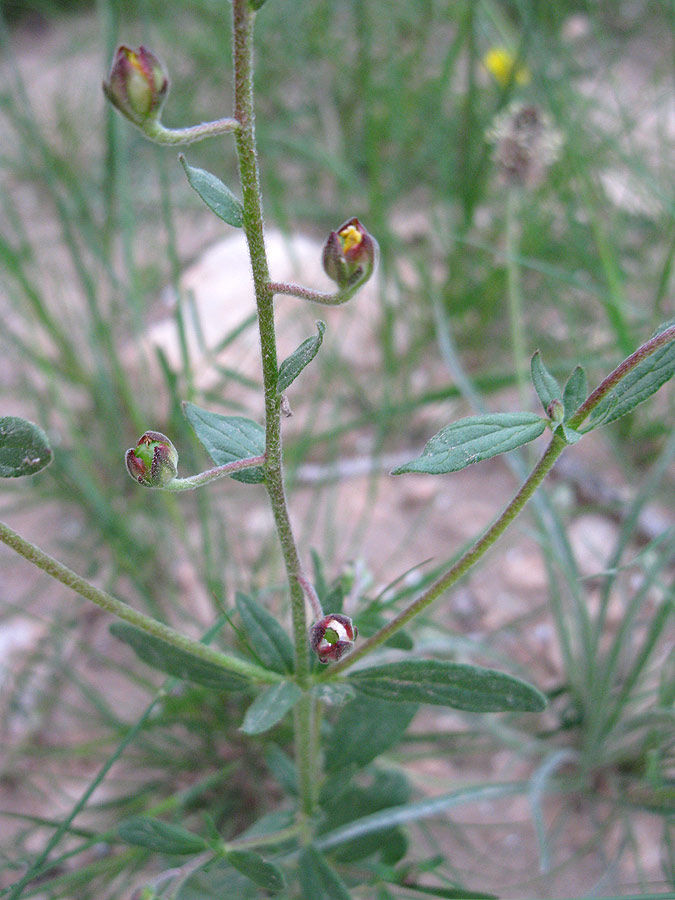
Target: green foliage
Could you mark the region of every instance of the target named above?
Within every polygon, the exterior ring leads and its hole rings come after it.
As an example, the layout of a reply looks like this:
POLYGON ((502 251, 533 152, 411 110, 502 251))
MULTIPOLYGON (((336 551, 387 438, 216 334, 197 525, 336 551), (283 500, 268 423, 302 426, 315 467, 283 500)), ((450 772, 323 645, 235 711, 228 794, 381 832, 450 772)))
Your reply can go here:
POLYGON ((358 696, 343 708, 333 724, 331 740, 327 743, 325 764, 327 772, 332 773, 352 768, 363 768, 401 741, 418 708, 417 703, 395 702, 358 696), (377 722, 376 728, 371 724, 377 722))
POLYGON ((544 409, 547 414, 551 402, 556 399, 563 400, 563 393, 557 381, 544 365, 540 352, 536 351, 531 360, 531 375, 534 387, 544 409))
POLYGON ((38 425, 21 418, 10 416, 0 417, 0 478, 12 478, 33 475, 45 468, 51 462, 53 455, 47 436, 38 425))
POLYGON ((546 705, 546 699, 536 688, 514 677, 498 671, 470 665, 433 660, 407 660, 402 662, 361 669, 350 676, 350 681, 357 689, 370 696, 396 702, 412 702, 448 706, 475 712, 506 711, 524 711, 535 712, 543 710, 546 705))
POLYGON ((236 607, 242 621, 251 652, 264 665, 277 672, 284 673, 290 673, 294 670, 293 648, 288 634, 273 615, 250 597, 238 591, 236 598, 236 607))
POLYGON ((226 854, 227 861, 239 872, 256 884, 272 894, 276 894, 285 887, 285 878, 279 867, 266 861, 258 854, 252 851, 240 850, 233 850, 226 854))
POLYGON ((286 714, 298 701, 302 695, 300 688, 293 682, 280 682, 265 689, 256 698, 247 711, 241 729, 245 734, 259 734, 267 731, 281 721, 286 714))
MULTIPOLYGON (((623 377, 591 414, 591 421, 594 427, 608 424, 631 412, 636 406, 651 396, 675 374, 675 344, 671 342, 641 361, 637 367, 623 377)), ((655 333, 656 336, 674 323, 671 321, 660 326, 655 333)))
POLYGON ((318 334, 303 341, 295 351, 285 360, 281 364, 279 368, 277 389, 280 393, 285 391, 301 372, 316 356, 322 344, 326 326, 323 321, 319 320, 316 323, 318 334))
POLYGON ((205 840, 181 827, 145 816, 139 816, 121 824, 118 829, 118 835, 124 841, 130 844, 168 855, 187 855, 196 854, 208 849, 208 844, 205 840))
POLYGON ((243 208, 241 204, 225 184, 213 174, 204 170, 190 166, 182 153, 179 158, 190 184, 209 208, 216 216, 229 225, 239 228, 243 227, 243 208))
POLYGON ((496 413, 462 419, 444 428, 428 441, 420 457, 395 469, 392 474, 416 473, 433 474, 442 474, 459 471, 467 466, 490 458, 521 446, 533 440, 542 434, 546 426, 546 421, 533 413, 496 413))
MULTIPOLYGON (((241 416, 225 416, 202 409, 190 402, 184 402, 182 411, 198 438, 216 465, 220 466, 233 461, 262 455, 265 449, 264 430, 258 423, 241 416)), ((231 477, 236 480, 251 484, 263 482, 264 474, 262 468, 252 468, 234 473, 231 477)))
POLYGON ((313 847, 308 847, 301 853, 299 863, 299 876, 304 900, 350 900, 350 894, 343 882, 337 874, 329 865, 323 856, 313 847))
POLYGON ((231 691, 242 691, 249 683, 246 678, 226 670, 213 663, 201 659, 156 637, 125 623, 115 623, 109 627, 112 634, 130 646, 141 660, 150 666, 167 674, 196 683, 214 690, 231 691))

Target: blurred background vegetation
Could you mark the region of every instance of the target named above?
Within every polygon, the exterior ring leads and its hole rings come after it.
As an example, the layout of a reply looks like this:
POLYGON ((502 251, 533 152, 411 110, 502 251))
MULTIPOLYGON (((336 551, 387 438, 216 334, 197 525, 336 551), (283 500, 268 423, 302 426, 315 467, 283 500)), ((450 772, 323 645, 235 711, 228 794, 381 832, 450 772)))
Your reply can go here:
MULTIPOLYGON (((378 238, 382 249, 377 377, 328 357, 305 405, 324 404, 331 432, 308 428, 288 445, 290 473, 305 459, 329 460, 365 432, 378 453, 393 452, 516 385, 511 296, 517 281, 528 356, 537 346, 560 379, 581 362, 592 385, 674 313, 675 196, 673 186, 675 4, 670 0, 470 0, 268 1, 257 20, 257 125, 267 222, 283 231, 322 238, 343 219, 356 214, 378 238), (498 177, 486 135, 496 115, 517 98, 545 109, 564 138, 559 157, 542 185, 519 194, 517 221, 509 223, 509 191, 498 177), (507 47, 530 73, 528 84, 495 81, 480 63, 490 47, 507 47), (419 370, 429 363, 436 377, 420 387, 419 370), (444 418, 429 429, 428 411, 440 406, 444 418)), ((28 415, 48 430, 56 451, 53 466, 28 485, 3 485, 0 510, 8 520, 39 523, 30 535, 108 589, 178 626, 230 616, 235 588, 251 590, 283 615, 284 602, 274 538, 256 533, 253 552, 239 548, 241 505, 230 510, 218 491, 180 500, 137 490, 121 467, 121 454, 148 426, 171 434, 186 472, 206 467, 180 412, 182 399, 232 411, 237 402, 196 388, 187 358, 179 368, 160 356, 161 386, 143 376, 149 363, 142 337, 149 322, 171 315, 180 334, 190 298, 176 304, 180 271, 223 233, 186 184, 172 151, 154 148, 104 104, 100 85, 117 43, 146 44, 164 61, 173 81, 164 121, 175 127, 230 113, 229 3, 211 0, 168 5, 162 0, 3 1, 0 40, 0 389, 4 414, 28 415), (185 608, 193 592, 206 600, 207 611, 185 608)), ((600 471, 620 472, 627 503, 587 501, 622 522, 607 570, 599 573, 593 610, 566 535, 573 509, 542 498, 531 522, 550 576, 547 599, 566 675, 552 692, 554 724, 536 734, 472 723, 471 740, 527 758, 538 774, 533 804, 544 862, 564 828, 564 815, 549 829, 538 805, 548 789, 589 792, 610 809, 597 836, 609 872, 618 855, 632 847, 637 861, 633 893, 646 891, 630 812, 648 811, 658 818, 663 891, 673 884, 674 779, 672 521, 650 536, 638 535, 639 516, 655 498, 673 508, 673 391, 666 390, 602 436, 600 471), (618 592, 623 623, 606 637, 608 606, 618 592), (601 845, 609 820, 623 824, 617 847, 601 845)), ((243 756, 237 708, 223 717, 222 698, 193 687, 172 697, 148 720, 101 689, 101 669, 120 695, 152 697, 155 683, 118 665, 79 602, 49 595, 48 584, 11 578, 0 594, 0 625, 27 619, 40 637, 0 688, 6 724, 1 782, 42 804, 43 812, 12 816, 9 842, 0 848, 11 882, 46 843, 56 821, 74 808, 70 787, 57 787, 55 807, 42 780, 43 768, 78 786, 72 766, 90 778, 134 736, 130 768, 90 810, 90 826, 106 833, 120 817, 149 808, 207 813, 217 828, 235 834, 275 799, 282 763, 266 761, 262 744, 243 756), (45 737, 59 705, 71 724, 45 737), (199 786, 185 780, 194 767, 205 774, 199 786)), ((69 834, 44 896, 118 896, 147 862, 141 851, 93 854, 98 842, 87 827, 69 834), (65 846, 79 847, 78 869, 69 868, 65 846)), ((237 189, 234 144, 215 139, 190 150, 190 162, 211 170, 237 189)), ((327 589, 335 576, 330 547, 320 547, 327 589)), ((430 755, 452 752, 444 738, 427 735, 430 755)), ((464 644, 437 622, 447 653, 464 644)), ((394 606, 409 588, 397 586, 386 602, 394 606)), ((489 636, 482 635, 481 653, 498 653, 489 636)), ((281 729, 275 747, 288 749, 289 735, 281 729)))

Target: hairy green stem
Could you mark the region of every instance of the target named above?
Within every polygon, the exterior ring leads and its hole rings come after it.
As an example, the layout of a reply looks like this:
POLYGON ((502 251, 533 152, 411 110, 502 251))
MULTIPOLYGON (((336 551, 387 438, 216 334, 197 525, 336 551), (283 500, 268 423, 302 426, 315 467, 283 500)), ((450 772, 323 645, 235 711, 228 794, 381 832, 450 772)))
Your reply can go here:
POLYGON ((73 571, 15 532, 4 523, 0 521, 0 541, 5 544, 41 570, 106 611, 177 648, 228 670, 265 683, 275 683, 283 680, 283 676, 247 661, 224 654, 188 637, 153 618, 134 609, 126 603, 91 584, 73 571))
POLYGON ((167 128, 156 120, 147 122, 139 126, 145 136, 154 143, 167 146, 177 146, 191 144, 215 136, 228 133, 235 133, 240 125, 235 118, 224 118, 193 126, 177 129, 167 128))
MULTIPOLYGON (((541 458, 519 490, 500 515, 484 533, 452 566, 447 572, 388 623, 363 643, 350 655, 334 665, 322 676, 322 680, 327 680, 343 671, 384 643, 411 620, 425 609, 466 574, 469 570, 487 551, 511 524, 546 477, 557 459, 568 444, 560 432, 556 432, 541 458)), ((588 416, 616 386, 619 382, 648 356, 675 339, 675 325, 669 327, 646 342, 611 372, 589 396, 569 421, 570 427, 577 429, 588 416)))
POLYGON ((349 656, 344 658, 329 669, 325 677, 329 678, 350 666, 385 642, 394 634, 425 609, 466 574, 471 567, 476 563, 504 532, 517 516, 548 473, 567 444, 561 435, 556 434, 536 466, 513 499, 489 528, 460 558, 447 572, 393 619, 363 643, 349 656))
POLYGON ((237 460, 210 469, 195 475, 182 478, 176 478, 160 489, 171 492, 178 492, 196 489, 218 479, 246 469, 264 465, 265 461, 265 455, 237 460))
POLYGON ((311 697, 307 691, 309 680, 309 650, 304 585, 309 583, 303 572, 289 517, 283 478, 281 430, 281 398, 278 392, 278 367, 273 299, 264 236, 260 181, 255 136, 253 90, 253 30, 255 14, 250 7, 249 0, 232 0, 233 27, 234 108, 239 127, 235 133, 243 202, 243 225, 248 245, 253 275, 261 347, 265 410, 265 483, 273 513, 289 582, 296 664, 296 680, 305 690, 295 710, 295 747, 301 797, 301 812, 309 819, 313 809, 311 738, 311 697))
POLYGON ((261 346, 265 407, 266 455, 266 485, 274 516, 289 581, 296 657, 296 673, 301 684, 306 682, 309 670, 309 654, 304 593, 298 578, 302 571, 289 517, 283 480, 280 421, 281 415, 281 400, 277 390, 278 368, 273 300, 273 294, 269 287, 269 272, 264 237, 260 182, 255 137, 253 91, 253 25, 255 16, 247 0, 233 0, 233 42, 235 93, 235 117, 240 125, 236 133, 237 152, 243 197, 243 217, 253 274, 261 346))
POLYGON ((506 248, 507 288, 513 360, 520 405, 527 407, 527 376, 528 366, 524 331, 523 306, 520 273, 520 265, 518 260, 520 243, 519 236, 520 225, 519 220, 520 196, 517 187, 512 187, 508 190, 506 205, 506 248))
POLYGON ((356 291, 352 290, 341 290, 331 293, 310 289, 295 283, 285 283, 269 282, 268 287, 272 294, 293 296, 323 305, 334 306, 342 305, 350 300, 356 291))

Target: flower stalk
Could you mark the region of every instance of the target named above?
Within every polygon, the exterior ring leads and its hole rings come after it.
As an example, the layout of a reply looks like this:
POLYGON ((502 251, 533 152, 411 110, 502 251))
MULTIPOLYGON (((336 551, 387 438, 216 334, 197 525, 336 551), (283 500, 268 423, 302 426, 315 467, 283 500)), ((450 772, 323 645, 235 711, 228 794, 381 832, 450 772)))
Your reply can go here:
MULTIPOLYGON (((560 431, 556 431, 539 461, 514 497, 494 522, 483 534, 451 567, 447 572, 389 622, 356 648, 350 655, 332 665, 321 677, 324 681, 333 678, 383 644, 415 617, 426 609, 438 598, 461 579, 482 557, 506 530, 522 510, 548 474, 568 443, 560 431)), ((577 429, 623 378, 633 370, 646 358, 675 339, 675 324, 653 337, 642 345, 613 370, 588 397, 569 421, 570 428, 577 429)))
POLYGON ((283 680, 283 675, 249 662, 220 652, 175 630, 153 618, 142 613, 110 594, 98 588, 21 536, 4 523, 0 521, 0 541, 52 577, 102 609, 155 637, 177 648, 230 671, 264 683, 276 683, 283 680))

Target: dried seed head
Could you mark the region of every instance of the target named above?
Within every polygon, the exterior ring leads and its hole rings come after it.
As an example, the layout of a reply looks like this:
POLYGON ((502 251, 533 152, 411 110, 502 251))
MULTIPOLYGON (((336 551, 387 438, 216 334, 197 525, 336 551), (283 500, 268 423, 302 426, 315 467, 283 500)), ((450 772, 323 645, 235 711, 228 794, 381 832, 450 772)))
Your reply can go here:
POLYGON ((486 136, 488 141, 495 145, 493 158, 497 164, 502 180, 508 184, 535 187, 544 180, 548 167, 558 158, 563 141, 561 133, 554 128, 549 116, 535 105, 515 102, 496 117, 486 136))

